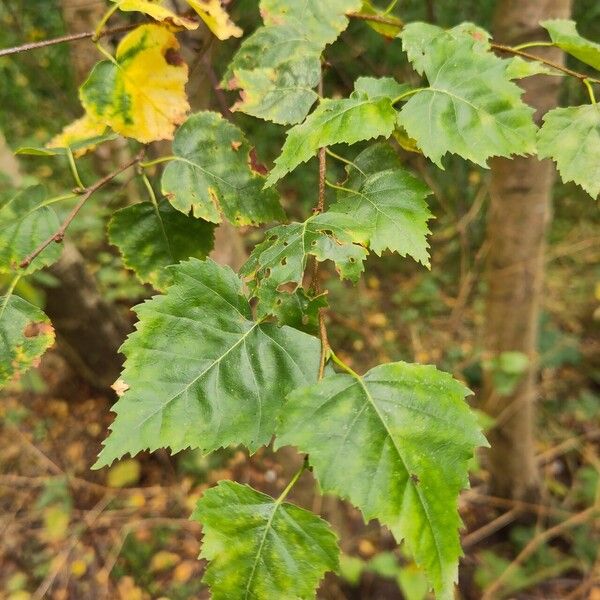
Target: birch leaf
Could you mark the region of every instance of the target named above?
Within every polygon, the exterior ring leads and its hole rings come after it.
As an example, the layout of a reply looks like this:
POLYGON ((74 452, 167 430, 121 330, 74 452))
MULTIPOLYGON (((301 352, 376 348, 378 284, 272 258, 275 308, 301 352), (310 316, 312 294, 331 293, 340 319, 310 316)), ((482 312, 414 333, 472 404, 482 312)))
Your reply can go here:
POLYGON ((115 62, 103 61, 97 64, 80 90, 81 100, 90 118, 108 125, 116 132, 144 143, 164 139, 171 139, 176 126, 184 120, 189 108, 185 90, 189 70, 178 54, 179 44, 174 34, 159 25, 142 25, 124 37, 117 49, 115 62))
POLYGON ((54 342, 54 331, 47 316, 38 308, 19 297, 14 295, 6 296, 0 296, 0 388, 16 375, 24 372, 36 363, 39 358, 54 342))
POLYGON ((377 518, 390 529, 398 541, 403 539, 418 564, 424 568, 436 592, 438 600, 452 600, 461 552, 458 530, 461 524, 457 508, 457 495, 468 484, 467 468, 475 447, 486 443, 475 418, 463 399, 469 391, 449 375, 429 366, 397 362, 376 367, 363 376, 342 374, 329 375, 317 384, 291 392, 281 415, 281 424, 276 443, 277 447, 290 444, 307 453, 322 490, 346 498, 361 510, 366 520, 377 518))
POLYGON ((600 44, 591 41, 579 35, 575 22, 571 20, 560 19, 542 21, 540 25, 546 29, 553 43, 565 52, 570 55, 600 71, 600 44))
POLYGON ((573 181, 594 198, 600 194, 600 104, 553 109, 544 115, 544 122, 539 132, 538 141, 538 158, 550 158, 556 162, 562 180, 566 182, 573 181))
POLYGON ((197 29, 198 23, 191 19, 181 16, 166 6, 159 0, 111 0, 117 3, 120 11, 127 12, 140 12, 148 16, 157 21, 163 22, 166 21, 176 26, 182 27, 189 30, 197 29))
POLYGON ((190 257, 205 258, 213 248, 214 236, 214 226, 202 220, 186 216, 172 207, 166 200, 155 206, 150 202, 144 202, 123 208, 116 212, 110 222, 108 230, 110 242, 119 248, 125 266, 133 270, 142 282, 151 284, 155 289, 163 290, 172 283, 172 271, 166 268, 190 257))
POLYGON ((162 191, 177 210, 214 223, 220 222, 223 215, 235 225, 257 224, 285 218, 274 190, 263 190, 264 177, 251 168, 251 148, 240 130, 215 112, 202 112, 192 115, 178 131, 173 144, 174 159, 165 169, 162 179, 162 191))
POLYGON ((249 598, 256 600, 309 600, 314 598, 317 585, 325 572, 337 569, 339 554, 336 537, 328 524, 316 515, 287 502, 280 502, 245 485, 223 480, 216 486, 206 491, 200 500, 192 518, 202 523, 204 535, 201 556, 210 562, 203 580, 210 586, 212 600, 243 600, 249 598))
POLYGON ((222 267, 210 260, 190 259, 171 268, 174 282, 164 295, 157 296, 134 308, 139 318, 136 332, 131 334, 121 349, 126 359, 121 379, 128 388, 114 406, 117 415, 95 467, 105 466, 128 453, 133 455, 143 450, 169 447, 174 453, 186 448, 202 449, 205 453, 233 444, 243 444, 253 452, 270 440, 285 397, 292 389, 316 381, 320 355, 318 339, 293 329, 253 320, 250 306, 242 291, 242 281, 227 267, 222 267))
MULTIPOLYGON (((32 186, 19 193, 0 206, 0 273, 7 273, 16 268, 21 261, 58 230, 60 223, 53 208, 46 205, 47 195, 44 186, 32 186)), ((24 274, 29 274, 56 261, 60 256, 62 248, 57 244, 51 244, 25 269, 18 269, 24 274)))

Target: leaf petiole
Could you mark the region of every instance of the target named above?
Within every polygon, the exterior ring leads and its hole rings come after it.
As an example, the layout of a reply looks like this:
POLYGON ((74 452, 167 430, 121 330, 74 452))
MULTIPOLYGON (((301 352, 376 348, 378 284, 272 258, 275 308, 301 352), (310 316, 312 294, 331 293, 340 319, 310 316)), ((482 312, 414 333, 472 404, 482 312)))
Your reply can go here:
POLYGON ((179 157, 172 155, 168 155, 170 156, 165 156, 154 159, 150 161, 142 162, 138 165, 142 168, 149 168, 156 165, 166 162, 168 162, 179 159, 179 157))
POLYGON ((584 79, 583 82, 586 87, 592 104, 597 104, 597 103, 593 87, 591 81, 588 79, 584 79))
POLYGON ((308 456, 306 455, 304 459, 303 463, 301 467, 294 475, 286 487, 282 492, 275 502, 276 505, 280 505, 285 499, 300 477, 303 473, 308 467, 308 456))
POLYGON ((70 147, 67 147, 67 156, 69 164, 70 170, 76 185, 80 190, 84 190, 85 186, 82 182, 81 178, 79 174, 73 153, 70 147))

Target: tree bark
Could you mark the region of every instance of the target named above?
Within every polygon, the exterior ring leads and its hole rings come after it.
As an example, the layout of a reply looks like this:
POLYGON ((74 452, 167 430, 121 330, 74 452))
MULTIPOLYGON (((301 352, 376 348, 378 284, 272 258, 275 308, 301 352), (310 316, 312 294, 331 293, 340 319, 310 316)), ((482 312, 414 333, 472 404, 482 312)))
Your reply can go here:
MULTIPOLYGON (((483 405, 485 411, 497 419, 496 425, 489 435, 491 449, 486 453, 491 479, 490 484, 494 494, 521 499, 532 498, 539 493, 539 478, 534 455, 535 405, 538 395, 538 360, 537 353, 538 331, 544 272, 545 236, 551 217, 551 197, 555 174, 552 162, 531 158, 493 159, 490 192, 491 198, 487 228, 489 251, 486 277, 487 283, 486 316, 484 328, 485 358, 491 359, 507 351, 521 352, 529 358, 529 365, 512 394, 502 396, 494 389, 491 370, 485 373, 483 405)), ((551 18, 569 18, 571 0, 499 0, 497 7, 494 37, 496 41, 511 45, 546 38, 538 22, 551 18)), ((525 90, 524 101, 536 109, 536 121, 557 104, 561 78, 535 75, 519 82, 525 90)), ((563 60, 562 52, 555 48, 536 48, 534 53, 559 63, 563 60)))

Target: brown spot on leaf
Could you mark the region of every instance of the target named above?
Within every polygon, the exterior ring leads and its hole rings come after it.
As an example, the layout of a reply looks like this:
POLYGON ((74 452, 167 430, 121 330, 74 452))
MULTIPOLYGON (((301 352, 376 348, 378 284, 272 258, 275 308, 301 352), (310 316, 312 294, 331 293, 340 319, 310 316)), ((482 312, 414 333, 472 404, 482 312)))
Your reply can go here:
POLYGON ((242 143, 241 141, 232 141, 231 144, 232 149, 235 151, 236 151, 241 147, 242 143))
POLYGON ((257 154, 255 148, 252 148, 249 153, 249 161, 250 167, 253 171, 262 175, 267 175, 268 171, 267 167, 258 160, 257 154))
POLYGON ((168 48, 164 55, 167 63, 172 66, 180 66, 185 64, 180 54, 177 49, 173 48, 168 48))
POLYGON ((122 379, 118 379, 118 380, 114 382, 111 386, 111 387, 116 393, 118 397, 120 397, 128 390, 130 386, 123 381, 122 379))
POLYGON ((420 481, 419 477, 415 474, 411 474, 410 477, 411 481, 416 485, 420 483, 420 481))
POLYGON ((51 334, 53 330, 52 326, 49 323, 41 322, 39 323, 29 323, 25 328, 23 334, 26 338, 31 338, 36 337, 40 335, 46 335, 51 334))

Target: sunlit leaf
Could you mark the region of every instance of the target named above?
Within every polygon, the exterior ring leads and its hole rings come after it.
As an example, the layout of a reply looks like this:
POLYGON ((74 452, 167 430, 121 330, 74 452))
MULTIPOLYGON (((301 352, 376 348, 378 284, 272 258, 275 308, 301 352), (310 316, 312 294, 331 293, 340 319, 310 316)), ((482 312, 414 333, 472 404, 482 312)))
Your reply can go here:
POLYGON ((326 571, 337 570, 339 552, 336 537, 327 523, 316 515, 290 503, 278 501, 247 486, 223 480, 217 486, 206 491, 199 502, 192 517, 202 524, 204 533, 201 556, 210 562, 203 580, 210 586, 213 600, 309 600, 314 598, 316 587, 326 571))
POLYGON ((386 21, 393 21, 393 23, 389 22, 366 21, 366 24, 379 34, 390 39, 396 38, 404 26, 402 20, 389 13, 386 14, 385 11, 375 6, 371 0, 363 0, 360 12, 363 14, 385 17, 386 21))
POLYGON ((185 0, 194 10, 218 39, 223 40, 233 37, 242 37, 243 31, 232 22, 229 16, 221 4, 221 0, 185 0))
POLYGON ((285 396, 298 386, 316 381, 319 359, 319 344, 317 339, 291 328, 254 321, 248 301, 242 293, 242 283, 232 270, 210 261, 192 259, 172 267, 174 282, 164 295, 155 297, 134 308, 139 318, 135 331, 120 349, 127 358, 121 378, 129 387, 114 406, 117 415, 95 467, 99 468, 128 453, 133 455, 143 450, 167 447, 176 452, 188 447, 202 449, 204 453, 233 444, 243 444, 253 451, 270 440, 285 396))
POLYGON ((600 193, 600 105, 589 105, 553 109, 544 115, 544 122, 539 132, 538 141, 538 157, 543 158, 552 158, 556 163, 562 180, 566 182, 572 181, 579 185, 595 199, 600 193))
POLYGON ((158 21, 166 21, 176 26, 183 27, 188 30, 192 30, 198 28, 198 22, 179 15, 174 11, 159 0, 111 0, 119 5, 119 10, 126 12, 140 12, 158 21))
MULTIPOLYGON (((46 205, 47 195, 44 186, 32 186, 19 193, 0 206, 0 273, 6 273, 16 269, 21 261, 58 230, 60 223, 53 208, 46 205)), ((57 244, 51 244, 25 269, 18 269, 23 273, 30 273, 55 262, 60 256, 62 248, 57 244)))
POLYGON ((540 23, 548 32, 553 43, 567 53, 581 61, 591 66, 600 71, 600 44, 591 41, 579 35, 575 22, 571 20, 561 19, 547 20, 540 23))
POLYGON ((475 32, 479 38, 463 28, 446 32, 434 26, 421 23, 410 23, 401 34, 405 50, 416 69, 426 75, 430 85, 411 96, 401 110, 398 122, 417 143, 424 154, 442 168, 441 159, 448 153, 457 154, 482 166, 487 166, 487 160, 493 156, 523 155, 534 152, 536 129, 533 119, 533 110, 521 101, 523 90, 510 80, 506 72, 510 62, 497 57, 487 50, 487 34, 475 32))
POLYGON ((396 113, 389 98, 385 97, 372 99, 357 97, 337 100, 329 99, 323 100, 312 114, 301 124, 289 130, 280 156, 276 159, 274 167, 267 180, 267 185, 271 186, 287 173, 315 155, 319 148, 340 143, 352 144, 362 140, 366 140, 380 136, 389 137, 393 132, 396 120, 396 113))
POLYGON ((202 220, 186 216, 172 207, 168 202, 162 201, 156 207, 150 202, 144 202, 126 207, 116 212, 109 225, 109 239, 121 252, 125 266, 133 270, 142 282, 152 284, 156 289, 163 290, 172 282, 172 272, 164 267, 176 264, 191 257, 204 258, 212 251, 214 239, 214 226, 202 220))
POLYGON ((376 367, 363 376, 342 374, 330 375, 318 383, 291 393, 281 414, 281 427, 276 441, 277 447, 289 444, 309 454, 311 464, 323 491, 337 494, 349 500, 360 509, 367 520, 376 518, 389 527, 398 541, 403 539, 417 563, 424 568, 440 600, 451 600, 461 552, 458 532, 461 522, 457 509, 457 495, 467 484, 467 466, 475 447, 486 443, 473 416, 464 400, 468 390, 449 375, 428 366, 397 362, 376 367))
POLYGON ((80 156, 93 149, 99 142, 103 140, 107 127, 105 124, 94 120, 87 115, 85 115, 65 127, 62 132, 50 140, 47 145, 48 149, 61 148, 70 148, 76 156, 80 156))
POLYGON ((0 296, 0 388, 16 375, 24 372, 34 365, 41 356, 54 342, 54 331, 47 316, 39 309, 16 295, 0 296))
POLYGON ((171 139, 176 126, 184 120, 189 108, 185 91, 188 74, 188 68, 178 54, 179 44, 174 34, 164 27, 151 24, 141 26, 124 37, 117 49, 115 63, 107 60, 97 64, 80 90, 81 100, 88 114, 93 120, 104 123, 120 134, 145 143, 163 139, 171 139))
POLYGON ((284 216, 276 193, 272 190, 263 190, 264 177, 252 169, 251 148, 240 130, 215 112, 201 112, 191 116, 179 129, 173 143, 173 152, 176 158, 166 167, 162 179, 162 190, 174 207, 180 211, 216 223, 222 221, 222 215, 236 225, 258 224, 274 220, 281 220, 284 216))

